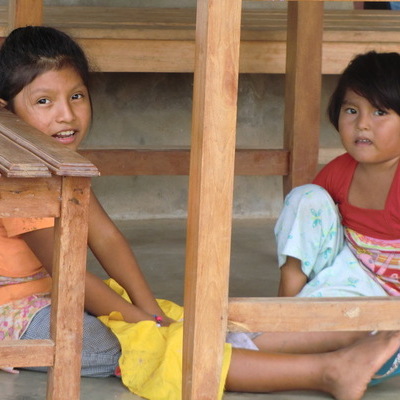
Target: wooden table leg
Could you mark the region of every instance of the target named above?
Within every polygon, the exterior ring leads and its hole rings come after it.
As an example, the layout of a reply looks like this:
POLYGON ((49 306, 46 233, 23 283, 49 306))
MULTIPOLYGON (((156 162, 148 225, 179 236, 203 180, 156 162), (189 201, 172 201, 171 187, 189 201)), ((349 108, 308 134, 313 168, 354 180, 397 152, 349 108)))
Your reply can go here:
POLYGON ((56 220, 55 231, 55 245, 53 275, 51 330, 51 339, 56 343, 55 352, 54 366, 49 369, 49 375, 47 391, 47 400, 80 399, 80 391, 81 354, 82 344, 82 326, 84 306, 84 292, 87 248, 88 218, 88 211, 90 191, 90 178, 63 177, 62 184, 61 216, 56 220))
POLYGON ((183 360, 183 399, 216 400, 222 362, 222 351, 226 333, 232 209, 238 76, 241 6, 241 0, 199 0, 197 7, 196 52, 196 64, 195 69, 191 159, 190 172, 185 291, 184 353, 183 360), (224 16, 222 24, 220 16, 224 16))
POLYGON ((284 139, 284 146, 290 153, 289 175, 284 178, 284 195, 294 187, 308 183, 314 178, 317 169, 320 127, 322 45, 323 23, 323 1, 289 1, 288 6, 288 22, 287 45, 285 104, 284 139))

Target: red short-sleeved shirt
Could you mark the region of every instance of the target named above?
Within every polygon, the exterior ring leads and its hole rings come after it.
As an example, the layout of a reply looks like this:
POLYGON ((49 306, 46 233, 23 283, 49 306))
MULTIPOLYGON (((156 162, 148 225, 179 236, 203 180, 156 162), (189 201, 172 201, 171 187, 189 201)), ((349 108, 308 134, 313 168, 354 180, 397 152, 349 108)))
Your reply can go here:
MULTIPOLYGON (((348 201, 348 195, 350 186, 356 167, 358 163, 347 152, 332 161, 323 168, 312 183, 322 186, 329 192, 335 203, 337 203, 342 217, 342 224, 364 235, 380 239, 389 240, 393 240, 400 239, 400 168, 398 167, 387 198, 384 210, 379 210, 359 208, 351 205, 348 201)), ((371 194, 375 189, 371 184, 371 194)))

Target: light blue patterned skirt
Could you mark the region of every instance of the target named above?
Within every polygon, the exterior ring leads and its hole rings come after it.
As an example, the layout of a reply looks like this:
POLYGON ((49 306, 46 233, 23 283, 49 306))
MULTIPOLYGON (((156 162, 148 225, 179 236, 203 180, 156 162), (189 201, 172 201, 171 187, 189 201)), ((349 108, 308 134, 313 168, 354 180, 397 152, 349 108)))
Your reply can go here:
POLYGON ((339 212, 328 192, 320 186, 310 184, 295 188, 286 197, 283 209, 275 227, 275 233, 277 244, 278 261, 280 267, 285 263, 287 255, 301 260, 303 273, 308 277, 308 282, 297 296, 304 297, 336 297, 359 296, 388 296, 384 289, 362 267, 347 245, 339 212))

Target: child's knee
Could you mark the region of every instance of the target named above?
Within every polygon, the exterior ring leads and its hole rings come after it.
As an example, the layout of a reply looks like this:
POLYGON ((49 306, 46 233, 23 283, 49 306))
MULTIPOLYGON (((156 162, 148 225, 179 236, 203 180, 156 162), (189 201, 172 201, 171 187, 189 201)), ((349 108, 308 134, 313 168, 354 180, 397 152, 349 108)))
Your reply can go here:
POLYGON ((304 198, 310 199, 308 198, 330 197, 329 193, 322 187, 318 185, 314 184, 306 184, 294 188, 291 190, 287 196, 287 198, 293 200, 291 201, 300 200, 304 198))
POLYGON ((297 208, 304 206, 317 208, 319 204, 328 205, 335 207, 335 205, 330 195, 323 187, 313 184, 307 184, 295 188, 288 194, 285 200, 285 206, 297 208))

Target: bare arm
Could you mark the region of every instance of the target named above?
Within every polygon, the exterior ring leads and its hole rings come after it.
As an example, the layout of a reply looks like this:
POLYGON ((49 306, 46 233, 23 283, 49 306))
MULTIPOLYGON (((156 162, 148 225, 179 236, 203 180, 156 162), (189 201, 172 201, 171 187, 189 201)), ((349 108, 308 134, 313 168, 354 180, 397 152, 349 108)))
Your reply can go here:
MULTIPOLYGON (((137 263, 129 244, 99 204, 96 198, 92 195, 90 204, 89 227, 89 244, 94 254, 110 277, 116 280, 127 292, 133 304, 126 301, 106 285, 100 278, 89 272, 86 273, 85 297, 85 309, 96 316, 107 315, 113 311, 120 311, 127 322, 137 322, 141 320, 154 320, 153 315, 162 315, 167 326, 171 321, 163 313, 156 301, 137 263)), ((22 236, 49 273, 51 274, 52 270, 54 238, 54 228, 48 228, 27 233, 22 236)))
POLYGON ((307 281, 306 275, 302 272, 300 260, 292 257, 287 257, 287 262, 281 267, 280 274, 280 282, 279 287, 278 296, 283 297, 291 297, 297 295, 305 285, 307 281))
POLYGON ((151 315, 155 314, 162 315, 162 312, 157 303, 139 267, 135 257, 128 242, 104 210, 94 195, 92 194, 90 202, 89 227, 89 236, 88 240, 89 246, 94 254, 110 277, 116 280, 127 292, 133 304, 151 315))

